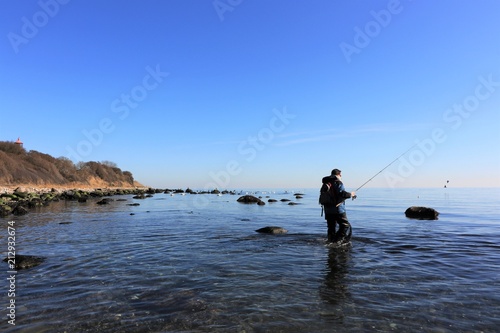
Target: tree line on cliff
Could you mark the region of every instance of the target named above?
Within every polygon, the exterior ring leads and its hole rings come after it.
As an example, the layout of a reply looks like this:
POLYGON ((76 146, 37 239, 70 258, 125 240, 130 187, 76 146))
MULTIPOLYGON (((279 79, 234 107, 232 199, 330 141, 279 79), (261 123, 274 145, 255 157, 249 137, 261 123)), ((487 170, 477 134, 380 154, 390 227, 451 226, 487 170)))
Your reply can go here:
POLYGON ((123 187, 126 186, 134 186, 134 179, 132 173, 128 171, 123 171, 117 167, 115 163, 107 161, 99 162, 94 161, 73 163, 70 159, 63 157, 55 158, 47 154, 32 150, 27 151, 20 145, 13 142, 0 141, 0 185, 9 185, 30 184, 40 186, 63 185, 74 185, 74 184, 123 187))

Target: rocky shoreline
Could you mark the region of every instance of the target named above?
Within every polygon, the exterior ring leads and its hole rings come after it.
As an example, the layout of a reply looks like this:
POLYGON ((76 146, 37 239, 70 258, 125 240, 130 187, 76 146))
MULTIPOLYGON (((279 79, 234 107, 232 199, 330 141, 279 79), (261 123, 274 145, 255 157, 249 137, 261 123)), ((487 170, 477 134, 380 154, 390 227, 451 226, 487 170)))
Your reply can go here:
MULTIPOLYGON (((189 189, 184 190, 180 189, 158 189, 145 187, 117 188, 38 188, 21 186, 23 187, 0 187, 0 217, 7 217, 10 215, 18 216, 27 214, 29 210, 38 207, 46 206, 55 201, 66 200, 84 202, 92 198, 100 198, 124 195, 133 195, 137 199, 143 199, 154 194, 162 193, 169 194, 181 193, 198 194, 236 194, 235 192, 214 190, 210 191, 196 192, 189 189)), ((97 203, 107 203, 107 200, 102 200, 97 203)))
MULTIPOLYGON (((160 189, 147 187, 107 188, 90 188, 86 187, 72 188, 63 187, 51 188, 45 188, 25 186, 11 187, 0 187, 0 218, 12 215, 16 216, 25 215, 32 209, 49 205, 52 202, 64 200, 83 202, 93 198, 98 199, 97 204, 106 204, 114 200, 108 197, 124 195, 134 195, 133 199, 144 199, 160 193, 171 194, 196 194, 237 195, 236 191, 220 191, 216 189, 209 191, 195 191, 188 188, 186 190, 180 189, 160 189)), ((266 205, 261 197, 256 197, 252 195, 243 195, 236 200, 241 203, 249 204, 266 205)), ((281 199, 282 202, 287 202, 289 206, 299 204, 288 199, 281 199)), ((303 194, 298 193, 294 195, 296 199, 301 199, 303 194)), ((274 199, 268 199, 269 204, 278 201, 274 199)))
POLYGON ((131 194, 143 193, 145 189, 134 188, 124 189, 87 189, 43 188, 22 187, 12 188, 4 187, 0 189, 0 217, 6 217, 10 215, 18 216, 27 214, 29 210, 37 207, 48 206, 50 202, 64 200, 73 200, 83 202, 90 198, 95 198, 109 196, 131 194))

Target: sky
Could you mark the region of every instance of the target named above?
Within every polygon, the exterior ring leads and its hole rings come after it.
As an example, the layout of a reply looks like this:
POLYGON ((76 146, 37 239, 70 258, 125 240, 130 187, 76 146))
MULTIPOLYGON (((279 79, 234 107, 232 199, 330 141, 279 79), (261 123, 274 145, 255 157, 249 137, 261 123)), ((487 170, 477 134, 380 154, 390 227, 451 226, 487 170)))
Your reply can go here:
POLYGON ((19 136, 25 148, 78 161, 112 161, 144 185, 160 188, 225 189, 258 188, 317 188, 333 168, 341 169, 346 188, 352 190, 362 186, 392 188, 429 187, 500 187, 500 2, 495 0, 469 1, 391 0, 387 1, 281 0, 108 0, 52 0, 24 1, 4 0, 0 2, 0 141, 15 141, 19 136))

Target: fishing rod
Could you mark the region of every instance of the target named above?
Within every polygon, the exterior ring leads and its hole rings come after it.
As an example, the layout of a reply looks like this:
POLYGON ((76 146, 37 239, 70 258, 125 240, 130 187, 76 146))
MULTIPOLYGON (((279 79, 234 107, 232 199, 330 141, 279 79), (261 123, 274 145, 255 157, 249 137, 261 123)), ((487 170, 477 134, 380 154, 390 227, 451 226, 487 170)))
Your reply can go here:
MULTIPOLYGON (((355 190, 354 192, 356 192, 363 187, 369 182, 395 162, 404 155, 416 146, 417 144, 414 145, 410 147, 410 148, 400 155, 395 159, 378 172, 364 183, 355 190)), ((338 204, 335 206, 337 207, 344 202, 345 202, 345 199, 338 204)), ((355 194, 352 198, 352 200, 356 199, 357 196, 355 194)))

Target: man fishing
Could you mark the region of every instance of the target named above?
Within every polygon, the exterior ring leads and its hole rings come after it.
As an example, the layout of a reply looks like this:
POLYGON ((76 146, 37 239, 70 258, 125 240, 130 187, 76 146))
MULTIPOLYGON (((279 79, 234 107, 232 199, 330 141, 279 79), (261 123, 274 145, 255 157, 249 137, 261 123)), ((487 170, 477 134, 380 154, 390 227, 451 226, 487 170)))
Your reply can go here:
POLYGON ((322 182, 323 184, 320 191, 320 202, 323 206, 327 223, 328 232, 328 241, 331 242, 340 244, 349 242, 352 233, 351 226, 347 218, 345 207, 345 200, 349 198, 356 198, 355 192, 346 192, 343 184, 341 180, 341 170, 337 169, 333 169, 330 176, 323 177, 322 182), (335 229, 338 223, 338 230, 335 229))
POLYGON ((404 155, 418 145, 418 143, 411 147, 391 162, 360 186, 353 192, 346 192, 343 184, 341 180, 341 171, 338 169, 333 169, 330 176, 327 176, 322 179, 323 184, 321 188, 319 202, 322 206, 324 210, 328 228, 328 241, 340 244, 349 242, 352 232, 351 227, 346 215, 345 204, 345 200, 348 198, 356 199, 356 192, 360 189, 404 155), (335 232, 337 223, 340 227, 335 232))

